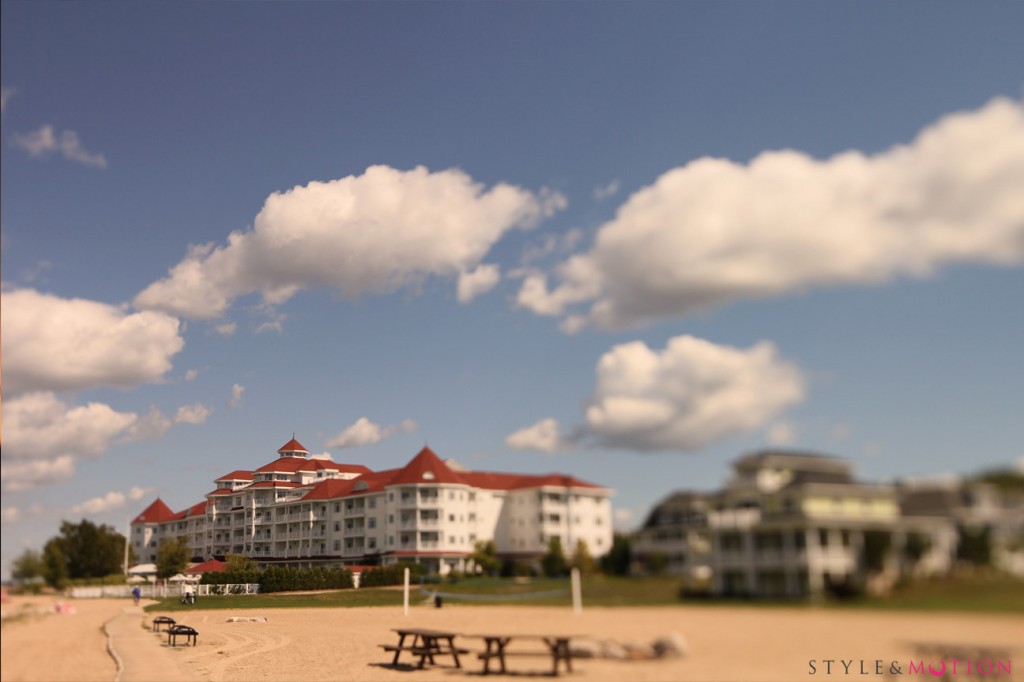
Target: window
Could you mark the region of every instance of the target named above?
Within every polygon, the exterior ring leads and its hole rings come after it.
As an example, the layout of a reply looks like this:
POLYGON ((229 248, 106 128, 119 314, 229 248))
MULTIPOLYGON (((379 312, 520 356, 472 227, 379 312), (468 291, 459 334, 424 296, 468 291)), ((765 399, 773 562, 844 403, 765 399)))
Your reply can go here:
POLYGON ((376 518, 371 516, 368 520, 368 527, 372 529, 372 528, 376 528, 376 518))
POLYGON ((341 511, 341 507, 340 503, 335 503, 334 506, 334 511, 337 513, 341 511))
POLYGON ((454 514, 449 514, 449 519, 448 517, 449 522, 455 522, 456 520, 456 518, 454 514))
POLYGON ((368 537, 367 545, 368 549, 375 549, 376 547, 376 538, 374 537, 370 537, 369 539, 368 537))
POLYGON ((468 518, 469 522, 475 522, 476 520, 476 514, 472 512, 468 514, 468 518))
POLYGON ((340 522, 336 521, 334 523, 334 531, 340 531, 340 522))
POLYGON ((371 497, 370 499, 369 497, 368 504, 369 508, 373 509, 376 508, 376 499, 375 497, 371 497))

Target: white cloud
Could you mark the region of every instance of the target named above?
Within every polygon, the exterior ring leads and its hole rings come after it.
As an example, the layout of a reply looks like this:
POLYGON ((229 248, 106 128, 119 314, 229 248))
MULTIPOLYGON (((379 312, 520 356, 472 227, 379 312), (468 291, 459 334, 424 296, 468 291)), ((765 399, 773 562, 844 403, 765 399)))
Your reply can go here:
POLYGON ((595 386, 585 410, 585 423, 570 436, 560 435, 556 420, 546 419, 509 437, 516 444, 550 452, 563 443, 581 440, 592 446, 628 449, 637 451, 694 450, 737 433, 764 426, 784 410, 804 399, 805 379, 798 368, 778 358, 774 346, 764 341, 746 350, 718 345, 686 335, 670 339, 664 351, 655 351, 639 340, 613 347, 597 363, 595 386))
POLYGON ((134 486, 129 490, 128 498, 132 501, 137 501, 150 494, 156 491, 156 488, 152 487, 142 487, 134 486))
POLYGON ((101 497, 95 497, 71 508, 71 514, 97 514, 119 508, 125 505, 126 497, 122 492, 112 491, 101 497))
POLYGON ((621 188, 621 183, 617 178, 604 186, 596 188, 593 193, 594 199, 598 201, 602 201, 616 194, 621 188))
POLYGON ((3 508, 0 512, 0 520, 4 523, 16 523, 21 517, 21 512, 19 508, 13 506, 9 506, 3 508))
POLYGON ((237 407, 241 405, 243 397, 245 391, 245 387, 239 384, 234 384, 232 387, 232 394, 228 403, 229 407, 237 407))
MULTIPOLYGON (((149 440, 161 437, 173 423, 196 423, 183 420, 173 422, 154 407, 143 417, 131 412, 118 412, 106 404, 91 402, 83 406, 73 406, 59 399, 52 392, 37 392, 9 398, 3 403, 4 445, 2 452, 3 486, 5 490, 21 490, 58 482, 74 474, 75 462, 79 457, 96 457, 103 454, 115 443, 149 440)), ((189 414, 202 405, 183 408, 189 414)))
POLYGON ((44 158, 55 152, 70 160, 94 167, 107 168, 107 162, 103 154, 87 152, 82 146, 77 133, 70 130, 64 130, 58 134, 51 125, 45 125, 37 130, 29 133, 15 135, 13 139, 14 145, 28 152, 29 156, 36 158, 44 158))
POLYGON ((11 88, 2 88, 0 91, 0 113, 5 113, 7 104, 13 96, 15 91, 11 88))
POLYGON ((584 324, 607 328, 619 328, 682 315, 738 299, 780 295, 813 287, 886 282, 900 276, 923 277, 951 263, 1018 264, 1024 258, 1024 104, 1000 97, 976 111, 948 115, 924 130, 910 143, 871 156, 852 150, 821 161, 795 151, 767 151, 746 164, 705 157, 665 173, 652 185, 635 193, 620 207, 615 218, 601 227, 591 251, 568 258, 556 270, 559 283, 550 291, 545 277, 524 280, 517 304, 543 315, 569 315, 565 328, 571 332, 584 324), (583 303, 590 308, 576 312, 571 309, 583 303))
POLYGON ((565 205, 564 196, 544 191, 537 194, 503 183, 487 189, 459 170, 431 172, 421 166, 406 172, 385 166, 369 167, 364 174, 327 182, 315 182, 269 196, 249 232, 232 232, 225 246, 214 248, 213 244, 192 247, 185 259, 171 269, 169 276, 148 286, 134 301, 138 308, 163 310, 187 317, 216 318, 238 297, 258 291, 267 305, 279 305, 304 288, 328 286, 351 298, 374 293, 387 293, 409 285, 416 285, 429 276, 452 277, 473 271, 504 232, 517 227, 528 228, 565 205))
POLYGON ((75 473, 74 458, 70 456, 61 456, 50 460, 19 461, 4 459, 3 464, 0 468, 0 487, 6 491, 20 491, 57 483, 67 480, 75 473))
POLYGON ((188 369, 185 375, 185 381, 191 381, 198 377, 200 372, 196 369, 188 369))
POLYGON ((106 451, 114 438, 123 434, 139 420, 135 413, 121 413, 102 403, 89 403, 83 406, 71 406, 57 398, 53 393, 39 392, 4 400, 4 438, 3 457, 5 464, 11 459, 22 460, 57 457, 61 455, 96 456, 106 451))
POLYGON ((231 336, 235 334, 237 329, 237 323, 225 323, 218 325, 214 328, 217 333, 223 336, 231 336))
POLYGON ((464 272, 459 275, 457 287, 457 298, 460 303, 468 303, 478 296, 491 290, 501 280, 500 266, 492 264, 483 264, 470 272, 464 272))
POLYGON ((123 507, 127 501, 137 501, 156 490, 155 488, 132 487, 127 495, 118 491, 110 491, 105 495, 92 498, 69 509, 72 514, 98 514, 123 507))
POLYGON ((196 425, 204 423, 212 412, 211 408, 201 403, 197 403, 190 405, 184 405, 179 407, 174 418, 174 423, 179 424, 189 424, 196 425))
POLYGON ((1 331, 4 354, 4 395, 35 391, 74 390, 105 386, 133 387, 145 382, 159 382, 172 367, 171 358, 183 348, 185 342, 179 333, 179 321, 158 311, 129 314, 114 306, 82 299, 66 299, 29 289, 2 292, 4 319, 1 331))
POLYGON ((417 426, 412 420, 407 419, 398 424, 383 426, 377 424, 362 416, 353 424, 326 442, 324 447, 341 449, 371 445, 403 432, 413 432, 417 426))
POLYGON ((505 442, 508 447, 515 450, 528 450, 544 452, 551 454, 571 449, 576 444, 571 436, 562 434, 558 421, 552 418, 547 418, 513 433, 506 437, 505 442))
POLYGON ((797 441, 798 433, 797 427, 790 422, 783 422, 773 423, 766 432, 766 439, 768 444, 775 446, 785 446, 792 445, 797 441))

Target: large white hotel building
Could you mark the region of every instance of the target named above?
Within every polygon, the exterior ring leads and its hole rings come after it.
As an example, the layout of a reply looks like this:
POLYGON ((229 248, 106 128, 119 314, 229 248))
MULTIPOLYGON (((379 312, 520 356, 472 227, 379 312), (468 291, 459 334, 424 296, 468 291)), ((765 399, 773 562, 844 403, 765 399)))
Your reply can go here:
POLYGON ((611 489, 562 474, 532 475, 470 471, 451 460, 445 462, 426 446, 402 468, 375 472, 364 466, 337 463, 323 456, 313 456, 294 438, 279 449, 277 459, 255 470, 235 470, 215 480, 216 489, 206 494, 204 501, 176 513, 158 498, 131 523, 132 546, 139 562, 153 562, 164 538, 185 538, 195 559, 223 558, 228 554, 244 554, 262 563, 299 566, 415 562, 438 574, 470 569, 468 558, 478 540, 494 540, 500 557, 534 559, 546 553, 551 538, 558 538, 568 556, 582 539, 595 557, 607 553, 612 540, 611 489))

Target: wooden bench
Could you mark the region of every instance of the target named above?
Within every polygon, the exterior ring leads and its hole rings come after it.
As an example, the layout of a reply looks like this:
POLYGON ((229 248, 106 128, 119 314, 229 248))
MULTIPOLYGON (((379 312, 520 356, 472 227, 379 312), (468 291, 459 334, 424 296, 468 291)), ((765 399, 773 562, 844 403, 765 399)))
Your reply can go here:
POLYGON ((153 632, 160 632, 160 626, 163 625, 172 626, 176 624, 176 622, 174 619, 167 616, 159 616, 153 619, 153 632))
POLYGON ((552 664, 551 674, 555 676, 559 675, 559 663, 563 664, 567 672, 572 672, 572 658, 569 644, 571 637, 559 635, 518 634, 514 635, 471 635, 483 638, 486 645, 485 652, 476 654, 478 658, 483 661, 482 675, 488 675, 495 671, 507 675, 506 657, 511 656, 534 657, 550 657, 552 664), (507 651, 507 647, 513 639, 537 639, 544 643, 548 650, 507 651), (491 661, 496 659, 500 670, 492 671, 490 667, 491 661))
POLYGON ((193 646, 197 646, 198 635, 198 631, 190 626, 177 624, 169 626, 167 630, 169 646, 176 646, 176 641, 179 636, 185 637, 185 643, 186 647, 191 642, 193 646))
POLYGON ((419 656, 418 668, 422 668, 428 663, 436 665, 435 657, 451 655, 456 668, 462 668, 458 655, 472 653, 467 649, 456 647, 453 642, 455 633, 425 629, 394 629, 399 635, 398 645, 384 644, 378 645, 387 652, 394 653, 391 665, 397 665, 402 652, 408 652, 415 657, 419 656), (406 646, 405 641, 408 636, 412 636, 412 644, 406 646))

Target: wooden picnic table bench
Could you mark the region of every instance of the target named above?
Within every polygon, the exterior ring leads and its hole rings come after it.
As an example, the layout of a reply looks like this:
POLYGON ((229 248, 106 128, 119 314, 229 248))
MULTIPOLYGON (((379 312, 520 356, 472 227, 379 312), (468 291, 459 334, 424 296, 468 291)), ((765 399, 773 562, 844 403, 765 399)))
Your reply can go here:
POLYGON ((153 632, 160 632, 160 626, 163 625, 172 626, 176 624, 175 619, 167 616, 156 616, 153 621, 153 632))
POLYGON ((466 636, 483 638, 485 645, 485 651, 477 655, 483 662, 482 674, 488 675, 494 672, 507 673, 506 656, 551 656, 552 668, 551 674, 555 676, 559 675, 559 664, 562 663, 567 672, 572 672, 572 658, 569 644, 573 635, 530 634, 478 634, 466 636), (546 651, 529 650, 525 651, 507 651, 507 647, 514 640, 539 640, 546 646, 546 651), (492 660, 497 660, 499 671, 492 671, 490 666, 492 660))
POLYGON ((198 635, 198 631, 190 626, 179 624, 168 626, 167 632, 168 636, 168 646, 176 646, 177 637, 181 636, 185 637, 185 642, 186 646, 191 642, 193 646, 197 646, 198 635))
POLYGON ((435 656, 451 655, 455 668, 461 668, 459 654, 466 654, 470 653, 468 649, 460 648, 454 645, 454 639, 458 633, 437 630, 416 628, 398 628, 392 630, 399 635, 398 645, 383 644, 379 646, 388 652, 395 652, 391 665, 397 665, 402 652, 408 652, 414 657, 419 656, 419 661, 417 667, 422 669, 428 662, 432 665, 436 665, 435 656), (412 643, 407 645, 406 641, 411 635, 412 643))

